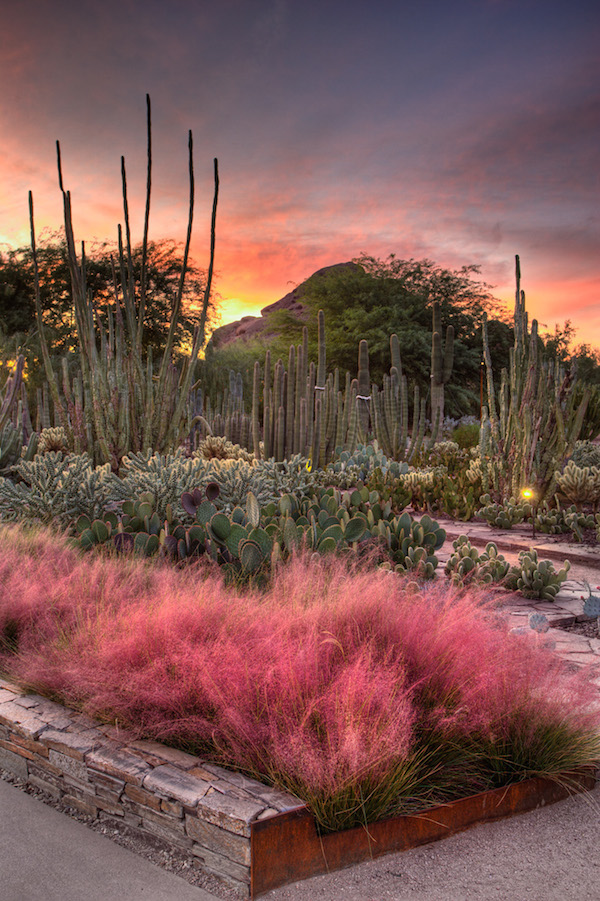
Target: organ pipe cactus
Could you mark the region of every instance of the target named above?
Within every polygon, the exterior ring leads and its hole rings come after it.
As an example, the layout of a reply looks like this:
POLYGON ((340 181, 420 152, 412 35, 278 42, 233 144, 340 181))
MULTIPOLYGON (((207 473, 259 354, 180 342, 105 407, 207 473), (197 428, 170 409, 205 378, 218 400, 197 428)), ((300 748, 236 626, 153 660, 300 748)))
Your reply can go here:
POLYGON ((14 369, 8 376, 3 390, 0 394, 0 433, 3 429, 7 422, 12 421, 21 393, 22 380, 25 361, 24 355, 20 354, 17 358, 14 369))
POLYGON ((211 226, 210 259, 200 321, 191 351, 179 372, 172 363, 175 337, 181 309, 184 282, 191 238, 194 201, 193 145, 190 131, 188 143, 188 161, 190 187, 188 225, 179 288, 173 304, 165 349, 156 368, 150 351, 144 356, 142 343, 146 302, 145 289, 151 178, 151 123, 150 100, 147 96, 147 152, 148 162, 141 279, 139 290, 134 286, 126 171, 123 157, 121 163, 125 239, 120 226, 118 232, 119 258, 115 273, 115 303, 108 309, 106 327, 102 324, 87 288, 85 246, 77 254, 72 221, 70 192, 64 189, 59 143, 57 147, 59 185, 63 196, 64 218, 80 370, 73 383, 63 378, 62 391, 52 363, 44 326, 40 296, 32 196, 30 192, 30 224, 35 283, 36 313, 45 372, 59 422, 65 429, 76 452, 87 450, 96 462, 109 462, 117 470, 121 458, 130 451, 145 450, 150 447, 159 452, 171 449, 182 443, 190 428, 188 404, 196 362, 205 338, 205 328, 213 274, 216 214, 219 182, 217 161, 214 159, 214 193, 211 226))
POLYGON ((578 386, 571 373, 567 373, 556 361, 543 362, 540 355, 536 320, 532 321, 530 331, 525 306, 525 295, 520 286, 521 275, 518 255, 516 261, 516 286, 514 316, 514 345, 511 350, 509 370, 503 370, 499 392, 495 390, 487 329, 487 316, 483 315, 483 345, 487 379, 487 405, 482 414, 482 445, 488 443, 489 456, 504 461, 503 469, 495 472, 496 482, 486 486, 502 499, 511 495, 517 496, 524 486, 535 487, 539 501, 554 495, 556 483, 555 473, 560 465, 573 451, 580 432, 590 395, 590 388, 578 386))
POLYGON ((445 342, 442 342, 441 309, 438 301, 433 302, 433 320, 432 345, 431 358, 431 405, 432 443, 434 443, 441 432, 441 428, 444 420, 444 386, 449 382, 452 372, 454 356, 454 328, 450 324, 446 331, 445 342))

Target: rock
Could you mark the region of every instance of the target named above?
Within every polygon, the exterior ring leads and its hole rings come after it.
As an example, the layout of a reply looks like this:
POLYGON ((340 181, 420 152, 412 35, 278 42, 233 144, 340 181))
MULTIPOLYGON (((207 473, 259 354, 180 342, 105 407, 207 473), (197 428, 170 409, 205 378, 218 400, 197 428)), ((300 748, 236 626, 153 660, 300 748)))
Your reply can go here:
POLYGON ((356 263, 349 261, 319 269, 285 296, 279 300, 263 308, 260 316, 245 316, 240 320, 224 325, 213 332, 210 342, 213 349, 222 348, 236 341, 246 341, 253 338, 267 339, 276 336, 278 332, 276 326, 270 321, 271 314, 283 310, 291 313, 301 321, 306 321, 308 314, 307 307, 303 302, 306 292, 307 283, 312 280, 328 276, 333 272, 348 268, 353 269, 361 269, 356 263))

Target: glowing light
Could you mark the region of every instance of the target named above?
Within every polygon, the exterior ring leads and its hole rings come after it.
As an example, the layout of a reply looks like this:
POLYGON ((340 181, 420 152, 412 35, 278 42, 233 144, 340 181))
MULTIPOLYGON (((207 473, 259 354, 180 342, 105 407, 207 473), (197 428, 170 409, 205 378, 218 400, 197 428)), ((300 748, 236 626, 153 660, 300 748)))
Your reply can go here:
POLYGON ((521 493, 524 499, 531 499, 534 497, 534 493, 532 489, 528 488, 524 488, 521 493))

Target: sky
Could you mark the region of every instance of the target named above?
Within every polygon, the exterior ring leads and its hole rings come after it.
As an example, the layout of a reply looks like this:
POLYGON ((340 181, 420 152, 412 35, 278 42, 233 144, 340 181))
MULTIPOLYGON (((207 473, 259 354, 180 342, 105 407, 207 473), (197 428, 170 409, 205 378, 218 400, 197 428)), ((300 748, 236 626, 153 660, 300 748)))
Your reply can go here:
POLYGON ((528 311, 549 332, 569 318, 576 330, 575 341, 600 345, 600 5, 593 0, 202 0, 0 0, 0 250, 29 242, 28 191, 33 191, 37 235, 50 233, 62 226, 62 200, 57 182, 55 141, 60 139, 65 187, 71 191, 75 235, 77 241, 113 240, 123 219, 119 157, 126 159, 133 241, 142 240, 146 162, 146 92, 151 95, 153 127, 153 189, 149 237, 185 240, 188 198, 187 129, 193 130, 196 195, 192 256, 201 267, 208 266, 214 156, 219 160, 220 184, 215 263, 222 322, 257 313, 320 268, 367 254, 380 258, 427 259, 452 270, 475 263, 495 296, 512 307, 514 295, 514 256, 519 253, 528 311))

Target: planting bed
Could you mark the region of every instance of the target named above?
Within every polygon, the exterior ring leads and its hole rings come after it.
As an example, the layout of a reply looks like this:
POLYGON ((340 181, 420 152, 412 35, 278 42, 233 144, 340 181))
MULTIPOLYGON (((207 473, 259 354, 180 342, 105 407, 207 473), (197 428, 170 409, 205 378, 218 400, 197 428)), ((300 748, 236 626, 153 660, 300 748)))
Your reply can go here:
POLYGON ((568 788, 550 780, 537 778, 454 802, 415 815, 398 817, 343 832, 318 836, 312 815, 298 798, 175 749, 147 741, 130 741, 114 727, 99 726, 87 717, 34 694, 24 694, 10 682, 0 679, 0 766, 87 814, 115 819, 165 841, 195 856, 202 867, 228 883, 244 897, 255 897, 280 885, 349 865, 392 851, 403 850, 447 836, 477 823, 522 812, 565 798, 569 793, 593 788, 596 774, 586 769, 568 780, 568 788))

